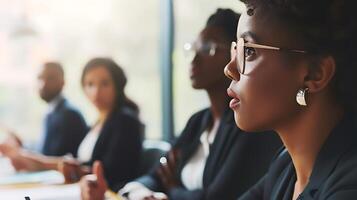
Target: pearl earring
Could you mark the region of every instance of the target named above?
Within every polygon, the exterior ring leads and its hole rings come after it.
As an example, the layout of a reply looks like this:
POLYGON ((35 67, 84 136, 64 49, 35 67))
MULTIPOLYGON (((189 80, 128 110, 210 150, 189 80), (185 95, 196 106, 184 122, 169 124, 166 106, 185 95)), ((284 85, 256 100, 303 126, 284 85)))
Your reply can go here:
POLYGON ((296 96, 296 100, 299 105, 303 106, 307 106, 306 99, 306 97, 308 92, 308 88, 304 88, 306 89, 299 89, 296 96))

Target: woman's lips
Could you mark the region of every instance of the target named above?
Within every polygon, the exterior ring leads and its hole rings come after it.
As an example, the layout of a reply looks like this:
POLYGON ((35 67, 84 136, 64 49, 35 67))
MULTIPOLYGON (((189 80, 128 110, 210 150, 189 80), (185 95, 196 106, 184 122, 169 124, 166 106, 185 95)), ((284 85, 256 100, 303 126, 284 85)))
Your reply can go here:
POLYGON ((233 98, 230 102, 229 106, 230 106, 231 109, 235 109, 239 106, 240 102, 240 100, 238 99, 233 98))
POLYGON ((230 97, 234 98, 230 101, 229 105, 231 109, 236 109, 240 104, 240 100, 237 94, 230 88, 227 89, 227 93, 230 97))
POLYGON ((196 67, 192 66, 189 73, 191 79, 197 76, 198 72, 198 69, 196 67))

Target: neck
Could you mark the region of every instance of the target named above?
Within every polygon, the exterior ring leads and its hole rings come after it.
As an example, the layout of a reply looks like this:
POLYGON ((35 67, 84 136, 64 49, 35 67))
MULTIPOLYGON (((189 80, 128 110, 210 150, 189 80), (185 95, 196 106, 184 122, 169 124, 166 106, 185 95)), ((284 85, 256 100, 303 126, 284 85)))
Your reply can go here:
POLYGON ((313 103, 306 108, 287 121, 288 122, 276 129, 289 153, 292 159, 295 169, 297 178, 296 187, 300 190, 295 192, 301 193, 309 181, 315 162, 317 156, 325 141, 333 129, 341 119, 344 113, 342 107, 337 107, 333 104, 325 102, 313 103))
POLYGON ((99 113, 98 123, 104 123, 104 122, 107 118, 109 116, 110 112, 109 110, 100 110, 99 113))
POLYGON ((216 84, 216 87, 207 89, 206 90, 209 97, 211 106, 210 107, 212 114, 214 122, 218 121, 220 119, 227 108, 229 100, 229 96, 227 95, 226 90, 227 86, 223 84, 216 84))
POLYGON ((57 94, 50 99, 46 100, 45 99, 43 100, 47 102, 45 103, 51 103, 52 102, 59 97, 60 97, 61 93, 59 93, 57 94))

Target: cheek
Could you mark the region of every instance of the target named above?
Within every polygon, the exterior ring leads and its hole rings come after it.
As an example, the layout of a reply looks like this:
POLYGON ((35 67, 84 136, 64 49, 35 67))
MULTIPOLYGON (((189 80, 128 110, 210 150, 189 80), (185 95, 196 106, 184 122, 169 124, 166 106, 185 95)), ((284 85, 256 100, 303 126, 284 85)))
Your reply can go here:
POLYGON ((101 92, 101 96, 104 101, 108 103, 111 103, 115 101, 115 90, 113 86, 105 86, 107 87, 103 87, 101 92))
POLYGON ((86 94, 87 98, 91 100, 92 101, 95 99, 96 95, 95 89, 93 88, 91 88, 87 87, 89 88, 84 88, 85 96, 86 94))
POLYGON ((206 67, 205 73, 206 73, 208 77, 212 77, 211 78, 216 80, 217 79, 221 79, 226 76, 224 74, 224 69, 225 67, 229 62, 230 61, 225 58, 221 57, 217 57, 219 58, 215 58, 208 60, 204 63, 206 67))
POLYGON ((295 98, 294 76, 291 70, 286 70, 281 68, 286 66, 276 66, 261 66, 265 69, 260 70, 255 73, 248 76, 241 76, 240 84, 242 97, 240 123, 248 129, 253 131, 260 130, 272 129, 276 124, 296 107, 295 98))

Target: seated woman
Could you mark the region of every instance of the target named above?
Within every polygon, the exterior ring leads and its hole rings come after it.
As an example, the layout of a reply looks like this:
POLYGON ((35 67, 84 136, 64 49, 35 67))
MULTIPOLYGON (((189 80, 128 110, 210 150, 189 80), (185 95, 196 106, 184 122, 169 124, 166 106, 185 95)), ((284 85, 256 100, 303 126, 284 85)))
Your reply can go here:
POLYGON ((299 1, 289 0, 245 0, 247 10, 242 16, 239 22, 237 34, 238 42, 233 44, 231 62, 226 66, 225 73, 233 80, 227 92, 233 99, 230 105, 234 111, 236 124, 245 131, 268 130, 273 129, 277 131, 285 146, 276 157, 266 175, 240 199, 245 200, 348 200, 357 199, 357 143, 356 110, 357 97, 356 82, 357 66, 355 57, 357 44, 356 1, 352 0, 303 0, 299 1))
MULTIPOLYGON (((165 158, 160 159, 161 163, 150 173, 126 185, 120 192, 133 200, 150 199, 191 200, 216 200, 220 199, 225 200, 235 199, 256 182, 266 171, 275 151, 280 147, 280 141, 274 133, 255 133, 247 134, 235 127, 233 113, 228 106, 229 96, 225 93, 230 81, 223 75, 223 70, 230 57, 229 45, 231 41, 236 40, 236 27, 231 25, 238 22, 239 15, 229 9, 218 9, 208 20, 206 25, 199 35, 197 39, 190 47, 196 52, 191 64, 190 76, 193 88, 206 90, 210 101, 210 107, 195 114, 191 117, 181 135, 174 144, 172 149, 165 158)), ((89 200, 102 200, 105 189, 105 182, 99 178, 101 170, 96 168, 98 183, 94 185, 89 183, 85 178, 81 181, 82 199, 89 200)))
POLYGON ((126 97, 124 91, 127 80, 123 70, 112 60, 107 58, 95 58, 88 62, 83 71, 81 81, 85 94, 98 110, 99 117, 79 146, 77 160, 69 160, 64 157, 55 157, 41 156, 37 154, 26 152, 20 149, 8 149, 5 153, 11 160, 14 166, 19 170, 28 170, 33 171, 37 170, 60 169, 65 175, 67 182, 78 181, 81 176, 90 172, 89 168, 96 159, 103 163, 105 175, 110 186, 119 185, 119 186, 136 177, 141 154, 142 142, 142 125, 138 118, 138 107, 131 100, 126 97))

